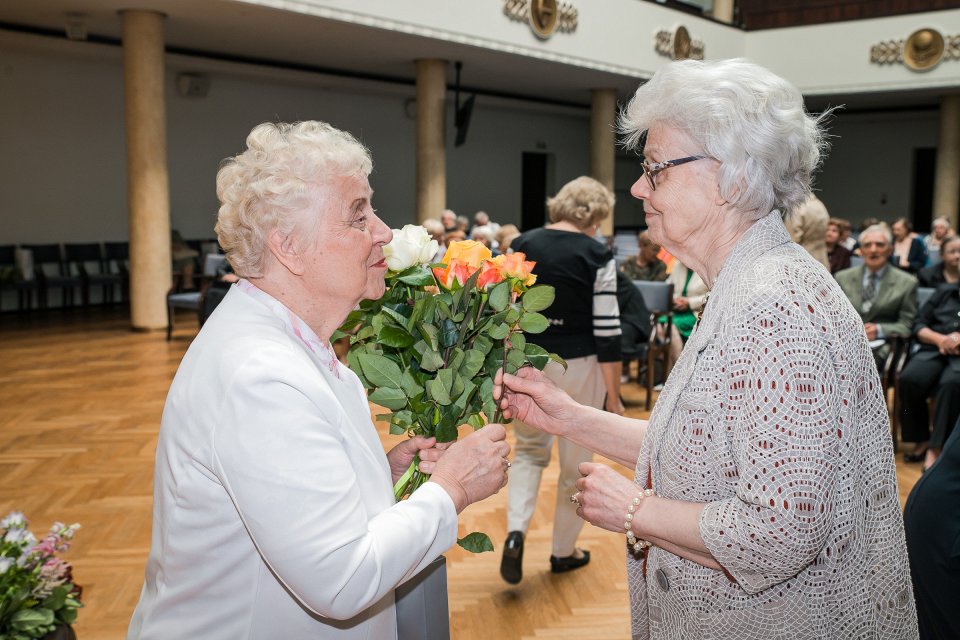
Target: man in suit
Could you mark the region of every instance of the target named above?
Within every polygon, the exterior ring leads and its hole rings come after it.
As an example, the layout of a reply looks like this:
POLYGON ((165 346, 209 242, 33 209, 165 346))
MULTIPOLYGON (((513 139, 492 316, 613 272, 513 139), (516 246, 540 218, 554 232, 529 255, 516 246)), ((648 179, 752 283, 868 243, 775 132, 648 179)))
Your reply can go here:
MULTIPOLYGON (((891 233, 885 226, 875 225, 863 231, 860 237, 860 246, 864 264, 840 271, 835 276, 838 283, 863 320, 868 340, 877 341, 894 335, 909 336, 917 311, 917 293, 918 283, 915 277, 892 266, 889 261, 893 246, 891 233)), ((878 367, 882 367, 889 351, 889 345, 878 345, 873 351, 878 367)))

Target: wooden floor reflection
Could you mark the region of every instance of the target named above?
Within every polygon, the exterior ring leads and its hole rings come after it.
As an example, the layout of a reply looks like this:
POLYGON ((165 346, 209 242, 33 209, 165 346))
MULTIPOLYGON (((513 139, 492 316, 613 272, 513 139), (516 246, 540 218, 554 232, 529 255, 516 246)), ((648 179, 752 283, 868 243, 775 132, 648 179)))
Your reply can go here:
MULTIPOLYGON (((81 640, 114 640, 124 636, 129 617, 138 598, 150 541, 153 461, 157 430, 167 387, 197 328, 188 314, 182 317, 175 340, 166 342, 163 333, 129 332, 126 311, 115 309, 0 316, 0 517, 13 508, 27 513, 34 533, 43 533, 54 520, 83 524, 68 558, 74 563, 76 580, 84 586, 84 603, 76 629, 81 640)), ((550 535, 557 471, 555 462, 545 472, 541 496, 527 540, 524 582, 513 588, 499 579, 499 553, 472 555, 455 548, 447 555, 452 637, 457 640, 480 640, 524 638, 630 638, 623 536, 586 526, 579 545, 592 551, 591 565, 579 571, 557 575, 549 574, 550 535)), ((492 499, 467 509, 461 517, 461 534, 479 529, 490 534, 499 550, 505 535, 506 490, 492 499)), ((897 472, 902 500, 919 476, 919 467, 898 462, 897 472)), ((629 383, 624 390, 630 416, 643 417, 643 390, 629 383)), ((380 424, 383 443, 396 442, 380 424)))

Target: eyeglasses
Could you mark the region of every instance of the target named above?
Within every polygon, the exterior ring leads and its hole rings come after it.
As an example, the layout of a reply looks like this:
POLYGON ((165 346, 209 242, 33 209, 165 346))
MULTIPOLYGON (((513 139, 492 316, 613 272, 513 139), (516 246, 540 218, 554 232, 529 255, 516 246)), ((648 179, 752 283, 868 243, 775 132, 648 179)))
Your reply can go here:
POLYGON ((656 191, 656 176, 661 172, 671 167, 706 158, 708 156, 697 155, 650 164, 644 160, 641 165, 643 172, 652 190, 656 191))

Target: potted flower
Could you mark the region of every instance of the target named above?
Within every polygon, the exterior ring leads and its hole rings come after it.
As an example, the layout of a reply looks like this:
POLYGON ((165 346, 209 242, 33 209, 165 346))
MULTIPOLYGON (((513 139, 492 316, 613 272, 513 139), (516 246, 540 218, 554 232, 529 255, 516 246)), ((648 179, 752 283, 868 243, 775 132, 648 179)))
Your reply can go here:
POLYGON ((54 523, 47 535, 40 541, 29 531, 27 520, 21 512, 12 512, 0 521, 0 624, 0 640, 31 640, 41 638, 76 638, 69 626, 75 622, 80 602, 81 589, 73 583, 71 565, 56 555, 67 550, 79 524, 54 523))

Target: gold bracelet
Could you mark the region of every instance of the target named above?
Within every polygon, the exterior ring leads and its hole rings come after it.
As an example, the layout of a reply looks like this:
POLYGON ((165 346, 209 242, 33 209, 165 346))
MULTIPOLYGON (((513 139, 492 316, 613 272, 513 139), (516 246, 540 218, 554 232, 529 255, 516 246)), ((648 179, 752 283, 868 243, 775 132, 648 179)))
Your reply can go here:
POLYGON ((636 554, 652 545, 650 542, 637 538, 632 530, 632 523, 637 506, 639 506, 641 499, 650 497, 656 495, 653 489, 644 489, 632 500, 627 509, 626 520, 624 526, 628 544, 636 554))

